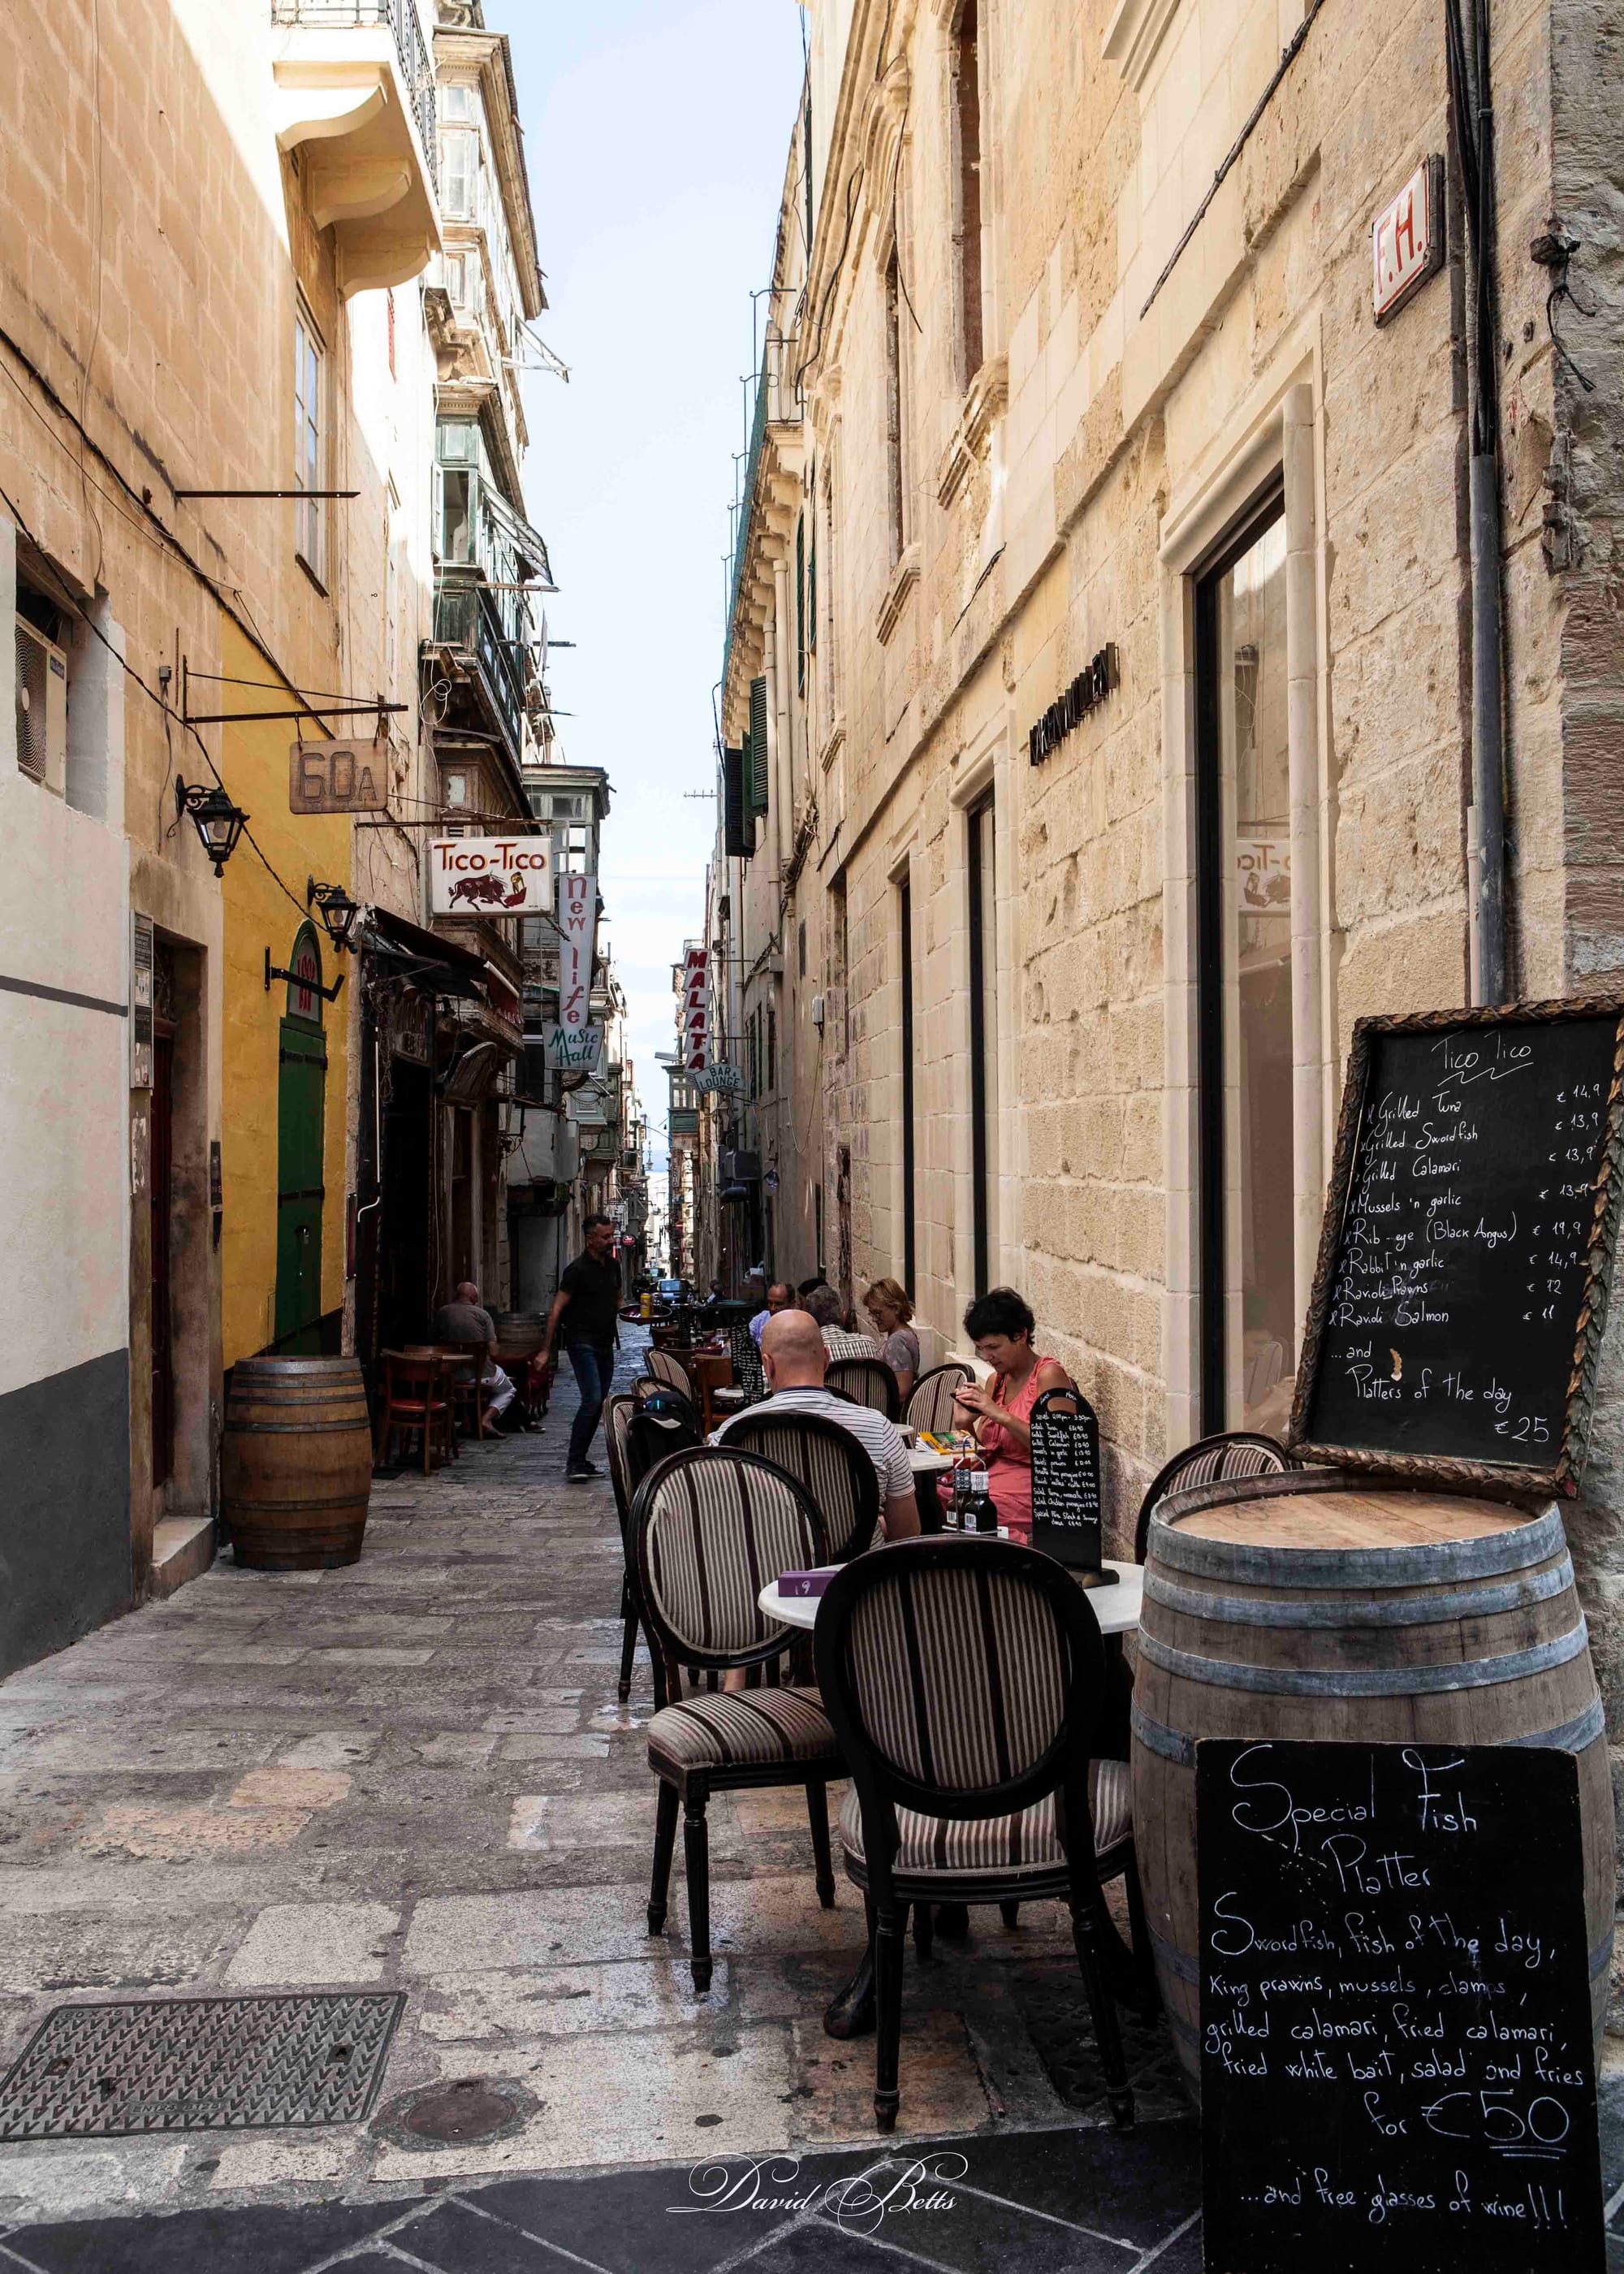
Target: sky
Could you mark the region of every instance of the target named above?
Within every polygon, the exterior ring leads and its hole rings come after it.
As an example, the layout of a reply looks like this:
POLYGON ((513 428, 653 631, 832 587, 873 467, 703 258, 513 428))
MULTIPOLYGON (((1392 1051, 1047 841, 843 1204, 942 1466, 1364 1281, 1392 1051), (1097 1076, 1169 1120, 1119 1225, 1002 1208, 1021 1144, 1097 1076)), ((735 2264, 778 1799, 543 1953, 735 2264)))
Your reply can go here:
POLYGON ((716 827, 712 689, 719 677, 725 621, 724 562, 752 350, 752 293, 769 281, 780 193, 802 76, 802 28, 797 0, 485 0, 486 26, 510 34, 548 308, 534 328, 571 369, 568 386, 545 375, 527 380, 529 516, 546 538, 558 595, 546 602, 550 639, 577 643, 551 657, 549 681, 567 759, 606 767, 613 790, 599 865, 606 935, 629 1006, 630 1049, 658 1167, 665 1163, 666 1080, 653 1054, 673 1047, 671 964, 702 928, 703 873, 716 827))

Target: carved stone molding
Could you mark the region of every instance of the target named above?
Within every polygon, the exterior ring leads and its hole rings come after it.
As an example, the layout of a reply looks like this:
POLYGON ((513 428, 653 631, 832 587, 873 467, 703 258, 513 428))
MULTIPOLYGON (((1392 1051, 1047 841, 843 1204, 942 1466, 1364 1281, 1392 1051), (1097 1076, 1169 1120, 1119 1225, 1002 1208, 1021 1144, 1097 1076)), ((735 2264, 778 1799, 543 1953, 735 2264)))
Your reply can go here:
POLYGON ((906 548, 898 560, 876 614, 875 624, 876 636, 882 645, 886 644, 894 630, 908 597, 919 579, 921 569, 921 548, 915 541, 906 548))
POLYGON ((975 463, 984 456, 993 428, 1007 410, 1009 395, 1007 356, 1000 355, 984 362, 970 383, 958 425, 944 454, 937 475, 937 496, 943 507, 950 506, 966 483, 975 463))

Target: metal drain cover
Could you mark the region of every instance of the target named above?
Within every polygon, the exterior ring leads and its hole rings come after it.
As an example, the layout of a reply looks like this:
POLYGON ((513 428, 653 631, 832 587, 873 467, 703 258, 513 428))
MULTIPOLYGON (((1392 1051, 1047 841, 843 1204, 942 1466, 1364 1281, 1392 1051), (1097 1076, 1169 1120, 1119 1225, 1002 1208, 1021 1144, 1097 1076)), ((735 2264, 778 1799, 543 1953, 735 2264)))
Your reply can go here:
POLYGON ((404 1997, 397 1993, 271 1996, 60 2006, 49 2014, 0 2087, 0 2140, 124 2136, 153 2133, 333 2125, 362 2121, 372 2104, 404 1997))
POLYGON ((389 2103, 371 2128, 402 2149, 427 2150, 447 2144, 480 2145, 517 2135, 542 2105, 536 2097, 508 2079, 476 2076, 447 2081, 415 2091, 389 2103))

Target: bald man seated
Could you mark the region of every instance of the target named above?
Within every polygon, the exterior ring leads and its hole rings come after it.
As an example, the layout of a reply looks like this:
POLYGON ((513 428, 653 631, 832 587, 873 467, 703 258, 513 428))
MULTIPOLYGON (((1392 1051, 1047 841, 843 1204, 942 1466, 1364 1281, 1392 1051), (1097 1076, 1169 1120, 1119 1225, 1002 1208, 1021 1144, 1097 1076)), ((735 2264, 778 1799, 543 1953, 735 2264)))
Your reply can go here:
MULTIPOLYGON (((816 1414, 832 1421, 857 1438, 868 1454, 878 1477, 883 1500, 883 1527, 889 1540, 918 1535, 921 1528, 914 1479, 906 1447, 896 1427, 881 1412, 836 1397, 823 1387, 828 1354, 817 1321, 804 1310, 786 1308, 771 1318, 763 1330, 761 1348, 763 1370, 774 1407, 816 1414)), ((713 1442, 725 1443, 729 1428, 760 1406, 736 1416, 716 1433, 713 1442)))

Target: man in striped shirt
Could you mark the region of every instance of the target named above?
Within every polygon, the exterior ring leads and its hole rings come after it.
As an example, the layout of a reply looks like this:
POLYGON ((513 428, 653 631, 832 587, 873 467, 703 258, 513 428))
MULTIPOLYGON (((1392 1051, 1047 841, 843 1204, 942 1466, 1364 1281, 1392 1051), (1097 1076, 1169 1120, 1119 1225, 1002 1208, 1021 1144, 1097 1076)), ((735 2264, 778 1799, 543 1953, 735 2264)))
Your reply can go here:
MULTIPOLYGON (((809 1412, 835 1422, 861 1442, 876 1469, 882 1494, 883 1529, 889 1540, 917 1535, 921 1528, 914 1479, 906 1449, 896 1427, 880 1412, 834 1396, 823 1387, 828 1354, 816 1321, 807 1311, 786 1309, 771 1318, 761 1337, 763 1367, 775 1408, 809 1412)), ((716 1433, 712 1442, 725 1443, 731 1421, 716 1433)))

